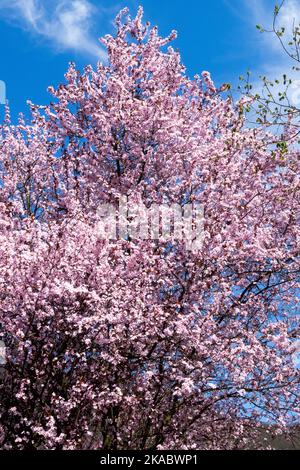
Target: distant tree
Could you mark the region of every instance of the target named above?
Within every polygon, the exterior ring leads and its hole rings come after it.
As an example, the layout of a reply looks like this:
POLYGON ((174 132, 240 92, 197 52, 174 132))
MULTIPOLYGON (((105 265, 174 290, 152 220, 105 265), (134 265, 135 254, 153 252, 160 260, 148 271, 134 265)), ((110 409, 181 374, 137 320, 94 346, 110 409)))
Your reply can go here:
POLYGON ((8 114, 1 128, 0 149, 1 190, 0 247, 0 327, 7 354, 0 379, 1 449, 174 449, 178 448, 219 449, 248 448, 261 433, 261 422, 272 426, 272 433, 286 432, 291 424, 299 423, 299 370, 295 366, 294 356, 299 335, 299 201, 299 153, 294 148, 269 150, 270 135, 262 129, 246 128, 241 107, 248 105, 245 97, 236 106, 215 87, 208 72, 189 80, 177 52, 167 46, 176 34, 164 39, 142 22, 142 8, 132 20, 124 10, 117 16, 117 35, 103 38, 108 54, 109 64, 86 68, 82 75, 72 63, 66 75, 67 83, 50 90, 56 101, 44 109, 32 105, 32 122, 11 125, 8 114), (197 202, 204 206, 205 224, 203 246, 197 251, 188 250, 183 240, 101 239, 98 229, 99 207, 105 203, 117 208, 121 196, 128 196, 146 205, 197 202))

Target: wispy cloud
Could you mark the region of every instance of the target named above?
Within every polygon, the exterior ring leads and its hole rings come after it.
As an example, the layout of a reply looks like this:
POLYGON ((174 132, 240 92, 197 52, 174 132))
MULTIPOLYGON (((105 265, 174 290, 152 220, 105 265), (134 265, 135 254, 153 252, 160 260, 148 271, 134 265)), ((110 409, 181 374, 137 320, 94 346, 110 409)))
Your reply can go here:
POLYGON ((290 27, 294 19, 296 23, 300 23, 300 4, 299 0, 287 0, 283 6, 281 12, 281 17, 280 22, 284 25, 282 26, 290 27))
MULTIPOLYGON (((262 34, 259 41, 259 34, 255 28, 255 24, 259 24, 269 31, 272 26, 275 5, 281 4, 281 0, 222 0, 227 6, 239 19, 242 22, 249 27, 250 35, 250 39, 255 46, 258 42, 268 47, 268 58, 272 58, 272 53, 281 53, 282 49, 278 40, 272 34, 262 34)), ((277 26, 284 26, 288 32, 291 32, 293 21, 298 24, 300 21, 300 0, 285 0, 278 16, 277 26)))
POLYGON ((0 15, 5 19, 10 20, 37 36, 42 37, 50 42, 59 50, 64 50, 69 49, 92 56, 98 59, 105 59, 105 52, 98 41, 96 36, 92 34, 93 20, 102 10, 87 0, 0 0, 0 15))
MULTIPOLYGON (((298 106, 300 96, 299 83, 299 72, 293 69, 292 66, 297 64, 285 53, 281 44, 274 34, 270 33, 262 33, 262 46, 265 52, 264 57, 264 61, 260 64, 259 69, 261 75, 265 75, 272 80, 276 78, 280 79, 285 74, 294 81, 288 93, 289 98, 291 103, 298 106)), ((292 36, 293 26, 300 24, 300 0, 285 0, 276 21, 276 28, 284 27, 286 32, 284 38, 285 45, 289 41, 292 36)), ((264 28, 268 29, 272 26, 273 20, 275 2, 270 3, 268 0, 254 0, 251 2, 246 2, 251 11, 253 16, 257 23, 261 24, 264 28)), ((283 91, 285 88, 282 82, 276 87, 276 91, 283 91)), ((255 87, 259 88, 258 80, 255 87)))
MULTIPOLYGON (((243 0, 244 3, 250 14, 247 17, 249 22, 249 18, 257 23, 262 25, 265 29, 270 29, 273 21, 275 4, 279 5, 281 1, 259 0, 253 0, 250 2, 247 0, 243 0)), ((300 20, 300 0, 285 0, 277 18, 277 27, 284 27, 287 34, 291 34, 293 23, 299 24, 300 20)), ((274 40, 274 36, 266 35, 264 37, 266 43, 275 51, 281 52, 282 50, 279 41, 274 40)))
MULTIPOLYGON (((255 53, 256 62, 254 70, 252 67, 254 84, 253 84, 255 92, 260 92, 262 88, 262 82, 258 76, 265 76, 272 80, 276 78, 280 79, 285 74, 294 80, 294 84, 291 88, 289 96, 294 105, 299 105, 300 100, 299 81, 299 72, 292 69, 293 62, 284 51, 279 41, 273 33, 261 33, 255 28, 255 24, 259 24, 268 31, 272 28, 273 17, 275 4, 281 4, 280 0, 223 0, 226 4, 239 18, 247 27, 247 40, 249 51, 255 53)), ((290 37, 294 21, 298 25, 300 21, 300 0, 285 0, 283 6, 277 19, 277 27, 285 27, 287 36, 290 37)), ((279 85, 276 91, 281 91, 286 87, 279 85)))

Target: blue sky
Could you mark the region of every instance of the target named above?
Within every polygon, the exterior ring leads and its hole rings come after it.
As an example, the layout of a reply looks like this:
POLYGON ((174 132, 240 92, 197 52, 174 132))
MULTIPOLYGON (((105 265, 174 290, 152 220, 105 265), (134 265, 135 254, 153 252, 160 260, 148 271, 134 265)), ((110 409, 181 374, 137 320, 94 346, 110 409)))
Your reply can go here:
MULTIPOLYGON (((206 70, 210 71, 215 81, 219 84, 226 82, 237 84, 239 75, 244 74, 249 67, 253 72, 253 80, 257 82, 259 74, 281 72, 285 66, 285 60, 279 52, 278 46, 270 36, 261 35, 254 26, 258 23, 270 25, 275 1, 271 0, 145 0, 141 1, 131 0, 120 1, 102 0, 0 0, 0 19, 1 53, 0 80, 6 81, 7 93, 14 120, 19 111, 26 112, 26 100, 29 99, 38 104, 47 104, 51 99, 46 90, 49 85, 55 86, 64 80, 64 74, 70 61, 75 61, 79 69, 89 63, 95 64, 98 59, 105 61, 105 53, 97 39, 101 35, 114 32, 113 19, 118 11, 126 5, 134 15, 140 3, 144 8, 146 19, 157 25, 162 35, 167 35, 173 29, 178 30, 179 36, 174 45, 180 49, 183 61, 190 75, 206 70)), ((300 9, 300 0, 288 0, 284 13, 284 20, 288 22, 300 9)))

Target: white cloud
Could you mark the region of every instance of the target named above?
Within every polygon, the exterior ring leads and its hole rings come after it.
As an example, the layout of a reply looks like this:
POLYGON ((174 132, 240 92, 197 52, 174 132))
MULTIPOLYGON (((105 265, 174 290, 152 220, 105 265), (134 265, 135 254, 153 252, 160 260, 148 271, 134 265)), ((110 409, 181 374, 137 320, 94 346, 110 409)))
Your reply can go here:
MULTIPOLYGON (((250 3, 248 0, 244 0, 244 3, 250 14, 246 17, 253 23, 262 25, 267 30, 273 29, 272 28, 274 13, 274 9, 275 3, 280 6, 281 1, 259 0, 252 0, 250 3)), ((284 0, 283 4, 277 17, 276 24, 277 28, 282 27, 286 27, 286 34, 291 35, 293 23, 299 24, 300 20, 300 0, 284 0)), ((282 51, 279 41, 275 38, 273 34, 265 33, 263 36, 265 41, 272 50, 280 52, 282 51)))
MULTIPOLYGON (((283 48, 278 39, 273 33, 262 33, 262 37, 263 41, 262 45, 265 51, 265 60, 261 67, 261 73, 265 75, 272 80, 276 78, 280 79, 285 74, 293 80, 293 84, 288 94, 291 103, 297 106, 299 105, 299 80, 300 76, 298 71, 291 69, 295 65, 299 65, 284 52, 283 48)), ((300 22, 300 0, 285 0, 276 21, 276 28, 284 27, 286 31, 283 39, 285 46, 292 36, 293 24, 298 25, 300 22)), ((274 4, 270 8, 270 3, 265 0, 256 0, 253 2, 248 3, 257 22, 267 29, 271 29, 273 20, 274 4)), ((285 88, 281 82, 276 91, 283 91, 285 88)), ((277 4, 281 4, 278 0, 277 4)))
MULTIPOLYGON (((297 65, 284 51, 278 39, 273 33, 265 32, 261 33, 254 27, 257 23, 267 30, 272 29, 274 9, 275 3, 280 4, 282 0, 240 0, 224 0, 225 3, 241 21, 245 24, 247 33, 246 39, 249 50, 255 53, 256 62, 255 67, 251 66, 252 76, 253 91, 260 93, 262 89, 262 82, 259 76, 265 76, 271 80, 277 78, 282 81, 283 74, 285 74, 295 82, 291 88, 289 96, 292 104, 299 106, 300 102, 300 90, 299 86, 300 72, 291 69, 293 65, 297 65)), ((290 37, 294 20, 297 25, 300 21, 300 0, 285 0, 279 14, 277 21, 277 27, 286 27, 287 37, 290 37)), ((273 90, 275 94, 279 91, 283 91, 285 88, 282 83, 273 90)))
POLYGON ((281 10, 280 15, 280 24, 290 29, 294 19, 296 23, 300 23, 300 4, 299 0, 287 0, 284 4, 281 10))
POLYGON ((100 10, 93 5, 90 1, 85 0, 0 0, 1 16, 14 22, 38 36, 42 37, 50 41, 59 50, 71 49, 100 59, 105 59, 106 55, 103 49, 91 32, 93 23, 93 19, 100 10))

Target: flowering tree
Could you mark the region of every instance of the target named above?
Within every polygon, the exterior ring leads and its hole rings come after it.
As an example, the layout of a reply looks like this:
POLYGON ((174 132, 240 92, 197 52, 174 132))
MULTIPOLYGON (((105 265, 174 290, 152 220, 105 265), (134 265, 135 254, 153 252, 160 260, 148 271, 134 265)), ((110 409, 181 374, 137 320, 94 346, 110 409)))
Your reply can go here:
POLYGON ((208 72, 189 80, 177 52, 167 46, 176 33, 163 40, 155 29, 143 24, 141 8, 133 21, 123 10, 117 18, 117 35, 103 38, 108 52, 108 66, 99 64, 95 70, 88 66, 81 75, 72 63, 66 75, 66 84, 50 90, 56 100, 47 108, 32 107, 32 122, 11 125, 8 113, 1 129, 0 321, 1 335, 6 347, 6 362, 0 376, 1 445, 3 449, 146 449, 183 448, 216 449, 248 448, 258 436, 262 423, 271 425, 280 434, 299 421, 299 371, 294 360, 299 330, 299 155, 296 148, 270 150, 271 136, 261 130, 244 128, 241 100, 236 106, 215 87, 208 72), (189 251, 183 240, 120 238, 111 241, 98 236, 99 208, 103 203, 116 207, 120 197, 129 196, 145 205, 199 202, 204 208, 205 219, 202 249, 189 251))

